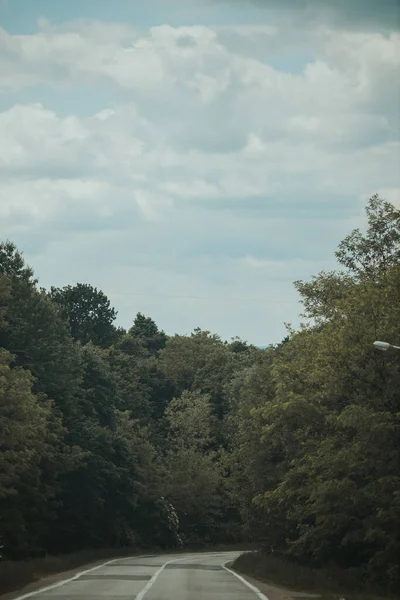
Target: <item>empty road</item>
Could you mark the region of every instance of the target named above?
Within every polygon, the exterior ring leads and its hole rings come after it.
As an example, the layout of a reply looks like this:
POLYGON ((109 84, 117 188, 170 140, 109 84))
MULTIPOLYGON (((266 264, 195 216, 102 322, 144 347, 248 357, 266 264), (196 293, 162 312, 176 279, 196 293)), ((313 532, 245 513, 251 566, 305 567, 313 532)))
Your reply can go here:
POLYGON ((28 598, 35 600, 238 600, 268 600, 262 593, 226 568, 226 563, 235 559, 240 553, 227 552, 229 553, 203 553, 162 556, 147 556, 117 559, 91 569, 83 570, 71 579, 63 581, 33 593, 21 596, 16 600, 24 600, 28 598))

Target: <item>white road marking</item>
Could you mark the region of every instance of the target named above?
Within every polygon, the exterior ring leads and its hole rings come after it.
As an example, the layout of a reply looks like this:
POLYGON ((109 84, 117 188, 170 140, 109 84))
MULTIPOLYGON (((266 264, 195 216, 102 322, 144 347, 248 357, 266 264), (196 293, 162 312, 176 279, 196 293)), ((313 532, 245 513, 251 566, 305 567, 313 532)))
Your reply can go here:
POLYGON ((167 565, 181 561, 189 560, 193 558, 193 556, 181 558, 171 560, 164 563, 154 574, 143 589, 139 593, 136 597, 136 600, 142 600, 146 594, 148 592, 167 565))
POLYGON ((238 579, 256 594, 260 600, 269 600, 267 596, 266 596, 259 590, 240 575, 231 569, 226 566, 230 561, 228 561, 228 562, 223 565, 222 565, 225 570, 233 575, 238 579))
MULTIPOLYGON (((120 560, 127 560, 144 558, 144 556, 133 556, 131 557, 119 557, 105 562, 92 568, 81 571, 72 577, 23 595, 17 597, 13 600, 24 600, 43 593, 63 586, 78 579, 82 576, 114 563, 120 560)), ((136 600, 143 600, 146 594, 155 582, 167 565, 178 562, 184 562, 193 559, 194 554, 191 555, 171 560, 164 563, 154 574, 143 589, 139 593, 136 597, 136 600)), ((237 573, 226 566, 231 561, 227 561, 226 563, 221 565, 225 570, 237 578, 257 595, 260 600, 270 600, 254 586, 237 573)), ((230 553, 195 553, 210 556, 226 556, 230 553)))
MULTIPOLYGON (((147 556, 139 555, 141 556, 120 557, 107 561, 95 567, 81 571, 72 577, 71 577, 50 585, 14 598, 13 600, 25 600, 37 595, 63 586, 78 579, 82 576, 114 563, 120 560, 125 560, 145 558, 147 556)), ((144 597, 144 592, 148 590, 150 582, 154 582, 157 577, 153 576, 152 580, 149 581, 145 589, 141 591, 137 599, 140 599, 144 597)), ((163 570, 165 566, 171 562, 176 562, 179 560, 186 560, 186 558, 181 558, 170 561, 164 564, 159 572, 156 573, 157 576, 163 570)))
POLYGON ((197 553, 186 556, 168 561, 159 568, 141 591, 136 597, 136 600, 142 600, 150 589, 154 584, 159 576, 163 571, 167 565, 174 563, 181 562, 186 562, 201 554, 208 556, 225 556, 229 553, 197 553))

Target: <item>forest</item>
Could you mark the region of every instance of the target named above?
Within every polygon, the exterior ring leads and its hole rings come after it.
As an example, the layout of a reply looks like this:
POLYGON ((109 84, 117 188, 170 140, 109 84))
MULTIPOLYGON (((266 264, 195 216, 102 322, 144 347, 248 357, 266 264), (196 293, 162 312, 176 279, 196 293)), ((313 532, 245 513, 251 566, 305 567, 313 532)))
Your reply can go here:
POLYGON ((164 549, 250 542, 289 560, 318 567, 334 563, 389 591, 398 589, 400 545, 400 351, 377 352, 372 343, 378 339, 400 345, 400 211, 376 194, 366 205, 367 229, 351 231, 336 249, 337 270, 316 274, 311 280, 295 282, 303 307, 302 324, 296 330, 287 324, 287 337, 262 349, 234 337, 228 342, 211 332, 196 329, 189 335, 166 335, 149 316, 138 313, 127 330, 115 325, 117 314, 106 295, 88 283, 43 290, 19 249, 9 240, 0 244, 0 532, 1 560, 13 561, 92 548, 151 547, 164 549))

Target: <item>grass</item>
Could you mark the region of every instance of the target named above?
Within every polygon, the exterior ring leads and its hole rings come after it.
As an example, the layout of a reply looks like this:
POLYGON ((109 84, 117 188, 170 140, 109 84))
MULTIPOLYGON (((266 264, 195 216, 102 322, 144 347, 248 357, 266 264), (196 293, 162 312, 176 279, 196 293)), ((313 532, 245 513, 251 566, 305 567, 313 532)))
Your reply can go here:
POLYGON ((320 595, 320 600, 337 600, 341 598, 348 600, 387 600, 388 596, 381 592, 367 590, 360 581, 360 573, 355 570, 345 570, 334 565, 324 569, 317 569, 293 563, 279 557, 269 555, 262 552, 249 552, 240 556, 233 564, 233 568, 240 573, 251 576, 261 581, 296 591, 320 595))

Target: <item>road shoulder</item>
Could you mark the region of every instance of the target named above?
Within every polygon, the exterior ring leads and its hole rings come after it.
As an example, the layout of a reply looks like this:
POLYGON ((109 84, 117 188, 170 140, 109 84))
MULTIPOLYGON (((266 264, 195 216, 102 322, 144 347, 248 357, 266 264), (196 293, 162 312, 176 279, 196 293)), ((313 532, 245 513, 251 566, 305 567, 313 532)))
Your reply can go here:
POLYGON ((271 585, 255 579, 247 575, 240 573, 243 578, 257 588, 270 600, 312 600, 320 598, 319 594, 306 593, 293 591, 283 588, 271 585))

